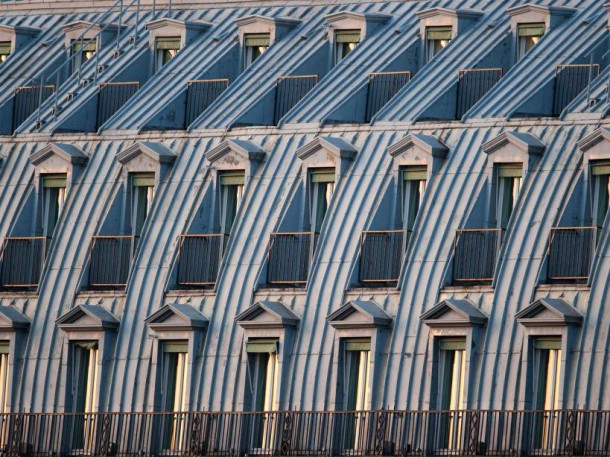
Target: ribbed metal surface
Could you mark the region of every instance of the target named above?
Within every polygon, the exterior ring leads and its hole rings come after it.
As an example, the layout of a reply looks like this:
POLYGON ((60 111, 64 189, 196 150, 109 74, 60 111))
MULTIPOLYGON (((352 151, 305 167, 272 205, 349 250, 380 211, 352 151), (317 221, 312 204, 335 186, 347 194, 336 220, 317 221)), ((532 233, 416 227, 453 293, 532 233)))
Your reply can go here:
POLYGON ((500 67, 499 69, 482 69, 460 70, 458 73, 458 89, 457 112, 457 119, 461 119, 481 98, 499 82, 503 75, 503 71, 500 67))
POLYGON ((411 72, 388 72, 386 73, 373 73, 369 75, 366 113, 365 118, 365 122, 370 122, 374 115, 382 109, 411 79, 411 72))
POLYGON ((89 281, 89 286, 96 287, 118 287, 126 285, 136 240, 134 237, 106 237, 93 237, 91 245, 89 281))
POLYGON ((270 236, 269 246, 268 271, 268 280, 269 284, 303 284, 307 281, 311 260, 315 247, 316 234, 312 233, 275 233, 270 236))
POLYGON ((361 248, 360 253, 360 281, 378 283, 398 281, 400 275, 400 271, 406 249, 408 237, 408 232, 404 231, 367 231, 362 234, 361 248))
POLYGON ((127 82, 125 83, 104 83, 100 85, 98 99, 97 124, 98 128, 104 124, 139 90, 139 82, 127 82))
POLYGON ((13 131, 15 130, 38 109, 38 107, 54 93, 56 87, 44 85, 46 86, 25 86, 16 88, 13 109, 13 131))
POLYGON ((178 284, 184 286, 209 285, 213 285, 216 281, 226 243, 227 235, 221 234, 214 234, 210 235, 189 235, 181 237, 178 265, 178 284))
POLYGON ((487 230, 459 230, 456 234, 455 247, 453 263, 453 279, 454 283, 467 282, 484 282, 493 280, 497 258, 501 246, 502 236, 502 230, 498 229, 489 229, 487 230))
POLYGON ((16 238, 7 238, 3 240, 0 255, 0 287, 8 288, 17 287, 37 287, 44 264, 47 241, 45 237, 37 237, 25 238, 18 237, 16 238))
POLYGON ((185 123, 186 128, 202 113, 226 90, 229 85, 229 79, 189 81, 187 85, 187 97, 185 123))
POLYGON ((553 113, 557 115, 561 114, 564 109, 581 93, 586 89, 589 85, 599 74, 599 65, 561 65, 557 67, 555 78, 553 113))
POLYGON ((318 81, 318 76, 313 75, 311 76, 281 77, 277 79, 275 109, 275 124, 276 124, 315 86, 318 81))
POLYGON ((549 254, 548 275, 549 279, 559 281, 563 280, 572 281, 587 281, 588 279, 597 242, 597 228, 585 227, 581 228, 556 228, 552 229, 549 239, 549 254))

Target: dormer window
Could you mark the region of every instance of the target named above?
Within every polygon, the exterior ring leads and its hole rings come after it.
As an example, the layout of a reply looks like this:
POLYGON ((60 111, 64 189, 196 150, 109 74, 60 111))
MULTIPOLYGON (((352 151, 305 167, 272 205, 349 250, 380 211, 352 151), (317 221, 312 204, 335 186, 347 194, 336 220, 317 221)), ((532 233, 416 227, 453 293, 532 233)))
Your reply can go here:
POLYGON ((155 177, 154 173, 139 173, 131 175, 132 197, 132 234, 135 236, 139 236, 141 232, 148 214, 151 208, 154 196, 155 186, 155 177))
POLYGON ((72 67, 72 72, 76 72, 79 68, 95 55, 97 48, 97 40, 95 39, 83 41, 84 40, 76 40, 72 41, 71 46, 71 55, 73 56, 72 67))
POLYGON ((311 190, 311 229, 316 233, 320 232, 324 219, 330 205, 335 188, 336 177, 335 176, 335 169, 331 168, 322 168, 309 170, 311 190))
POLYGON ((591 162, 592 194, 592 211, 593 225, 599 227, 603 226, 610 204, 610 161, 597 161, 591 162))
POLYGON ((498 228, 506 228, 510 219, 512 213, 517 203, 522 183, 523 168, 523 164, 519 163, 512 163, 508 164, 496 164, 497 178, 497 193, 496 197, 497 213, 497 218, 498 228))
POLYGON ((335 32, 335 64, 339 62, 344 58, 352 51, 354 50, 361 40, 361 30, 340 30, 335 32))
POLYGON ((63 207, 66 198, 67 174, 56 174, 52 175, 42 175, 42 209, 43 235, 46 237, 51 237, 53 233, 63 207))
POLYGON ((534 47, 545 33, 545 23, 530 23, 528 24, 519 24, 517 27, 517 60, 521 59, 522 57, 534 47))
POLYGON ((420 207, 422 202, 427 183, 427 166, 409 166, 401 168, 401 174, 403 189, 402 199, 403 203, 403 226, 405 230, 412 230, 420 207))
POLYGON ((267 50, 270 45, 271 38, 269 33, 253 33, 244 35, 244 69, 246 69, 250 66, 267 50))
POLYGON ((181 37, 160 37, 155 40, 155 70, 158 71, 174 57, 178 52, 181 48, 181 37))
POLYGON ((8 58, 11 53, 12 48, 12 44, 9 40, 8 42, 0 42, 0 63, 4 63, 8 58))
POLYGON ((221 227, 222 233, 229 234, 242 201, 244 193, 245 171, 227 171, 220 173, 220 207, 221 227))
POLYGON ((438 26, 440 27, 426 27, 426 48, 425 53, 426 57, 426 61, 429 61, 445 47, 448 45, 452 38, 452 27, 438 26))

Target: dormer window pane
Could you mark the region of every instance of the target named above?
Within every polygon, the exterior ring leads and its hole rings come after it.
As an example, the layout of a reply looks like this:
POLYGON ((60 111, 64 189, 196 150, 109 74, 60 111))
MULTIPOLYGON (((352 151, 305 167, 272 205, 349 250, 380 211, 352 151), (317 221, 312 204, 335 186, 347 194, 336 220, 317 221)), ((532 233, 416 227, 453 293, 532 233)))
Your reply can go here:
POLYGON ((153 173, 140 173, 132 176, 132 233, 135 237, 140 235, 147 216, 151 208, 154 196, 155 177, 153 173))
POLYGON ((335 32, 335 63, 337 63, 347 56, 361 41, 361 34, 360 30, 343 30, 335 32))
POLYGON ((244 60, 245 65, 244 68, 247 68, 254 63, 254 61, 264 53, 270 45, 270 34, 244 34, 244 40, 245 62, 244 60))
POLYGON ((318 233, 321 229, 325 216, 331 202, 335 187, 335 169, 315 169, 310 171, 311 189, 311 226, 314 232, 318 233))
POLYGON ((74 56, 73 61, 73 66, 72 71, 74 72, 78 70, 81 66, 95 55, 97 48, 97 42, 96 38, 91 40, 76 40, 72 42, 71 50, 71 54, 74 56))
POLYGON ((410 166, 402 169, 403 187, 403 226, 405 230, 412 230, 417 215, 422 202, 427 182, 427 166, 410 166))
POLYGON ((2 63, 6 61, 8 57, 11 53, 12 48, 12 44, 9 40, 9 42, 0 42, 0 63, 2 63))
POLYGON ((519 59, 523 56, 536 45, 545 32, 545 25, 542 23, 535 23, 533 24, 522 24, 518 25, 518 52, 517 59, 519 59))
POLYGON ((5 414, 9 413, 8 407, 10 394, 9 389, 9 352, 10 346, 8 342, 1 342, 0 345, 0 413, 5 414))
POLYGON ((445 47, 452 40, 452 27, 428 27, 426 30, 426 61, 429 61, 445 47))
POLYGON ((221 226, 222 233, 230 233, 231 229, 240 206, 243 199, 244 191, 245 175, 243 171, 225 172, 220 175, 220 192, 221 204, 220 208, 221 226))
POLYGON ((156 58, 156 69, 157 71, 163 67, 166 64, 177 54, 181 47, 181 41, 180 37, 170 37, 166 38, 157 38, 155 42, 156 58))
POLYGON ((43 232, 44 236, 51 237, 54 231, 66 198, 66 188, 67 180, 66 175, 48 175, 42 177, 42 214, 43 232))
POLYGON ((595 226, 600 227, 604 226, 604 221, 610 205, 610 161, 591 162, 592 188, 592 212, 593 222, 595 226))
POLYGON ((498 228, 506 228, 518 200, 518 197, 522 183, 522 164, 518 163, 512 164, 499 164, 497 167, 498 185, 497 202, 498 228))

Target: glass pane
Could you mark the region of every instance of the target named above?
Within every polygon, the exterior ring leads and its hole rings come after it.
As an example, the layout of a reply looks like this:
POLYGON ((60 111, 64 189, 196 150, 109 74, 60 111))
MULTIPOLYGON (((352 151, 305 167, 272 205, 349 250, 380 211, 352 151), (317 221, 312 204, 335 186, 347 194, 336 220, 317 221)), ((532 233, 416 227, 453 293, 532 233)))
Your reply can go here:
POLYGON ((273 340, 262 340, 260 341, 248 341, 246 344, 246 352, 251 353, 273 353, 277 352, 277 341, 273 340))
POLYGON ((522 164, 498 164, 497 167, 498 177, 505 178, 521 178, 523 173, 522 164))
POLYGON ((318 170, 311 170, 310 172, 311 178, 311 182, 316 183, 334 183, 336 178, 335 171, 334 169, 322 169, 318 170))
POLYGON ((561 349, 561 339, 555 338, 537 338, 534 342, 534 348, 537 349, 557 349, 557 350, 561 349))
POLYGON ((135 187, 147 187, 151 186, 151 187, 155 185, 155 175, 150 173, 144 174, 136 174, 132 176, 132 185, 135 187))
POLYGON ((343 31, 339 31, 335 32, 335 43, 359 43, 361 39, 361 34, 360 30, 345 30, 343 31))
POLYGON ((245 181, 245 176, 243 172, 237 173, 229 172, 220 174, 220 185, 244 185, 245 181))
POLYGON ((439 342, 439 346, 440 350, 452 351, 461 350, 466 350, 466 340, 463 338, 442 338, 439 342))
POLYGON ((66 175, 51 175, 47 176, 43 176, 42 181, 44 188, 65 188, 67 184, 67 179, 66 175))
POLYGON ((156 38, 155 45, 157 50, 176 50, 174 51, 180 50, 181 40, 178 36, 173 38, 156 38))
POLYGON ((426 40, 442 40, 444 41, 452 39, 452 27, 427 27, 426 30, 426 40))
POLYGON ((427 180, 427 166, 409 166, 404 168, 403 173, 403 179, 406 180, 414 180, 412 181, 427 180))
POLYGON ((270 46, 270 34, 245 34, 244 37, 244 45, 247 47, 266 47, 270 46))
POLYGON ((544 23, 537 23, 533 24, 522 24, 518 25, 518 37, 540 37, 544 35, 545 31, 545 27, 544 23))
POLYGON ((346 341, 345 342, 345 351, 370 351, 370 349, 371 345, 370 340, 348 340, 346 341))

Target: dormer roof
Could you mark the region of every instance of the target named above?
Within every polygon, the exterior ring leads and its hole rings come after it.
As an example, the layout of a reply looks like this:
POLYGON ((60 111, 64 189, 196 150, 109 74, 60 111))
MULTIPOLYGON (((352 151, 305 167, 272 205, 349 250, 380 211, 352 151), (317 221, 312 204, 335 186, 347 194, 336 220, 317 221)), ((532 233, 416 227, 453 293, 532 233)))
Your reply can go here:
POLYGON ((372 301, 357 300, 353 300, 348 302, 332 313, 326 318, 330 325, 337 329, 355 329, 368 328, 389 327, 392 323, 392 318, 380 307, 372 301))
POLYGON ((521 311, 517 313, 515 317, 519 323, 527 327, 555 326, 578 325, 582 323, 583 316, 578 310, 563 299, 553 298, 543 298, 534 302, 521 311))
POLYGON ((508 145, 513 145, 527 155, 542 155, 547 146, 534 136, 528 133, 512 131, 513 132, 504 132, 481 146, 483 150, 486 154, 491 154, 503 148, 508 145))
POLYGON ((364 40, 368 36, 372 35, 377 29, 391 20, 392 16, 387 14, 377 13, 364 13, 348 11, 340 11, 324 16, 331 33, 335 30, 348 30, 359 29, 361 33, 361 40, 364 40))
POLYGON ((515 32, 518 24, 537 23, 544 23, 546 30, 556 26, 574 14, 576 10, 571 8, 534 4, 526 4, 507 9, 507 13, 511 16, 511 29, 515 32))
POLYGON ((284 17, 275 17, 259 15, 249 15, 233 21, 238 28, 241 40, 243 41, 243 36, 246 34, 257 34, 268 33, 270 36, 270 42, 274 42, 280 39, 301 23, 300 20, 284 17))
POLYGON ((59 143, 50 143, 40 150, 35 152, 30 155, 29 159, 33 166, 38 166, 47 161, 53 157, 57 157, 71 165, 85 166, 88 160, 88 156, 78 147, 71 144, 59 143))
POLYGON ((117 160, 124 165, 142 155, 146 156, 153 161, 160 163, 166 163, 170 164, 174 162, 176 158, 176 154, 168 147, 162 143, 143 141, 134 144, 125 150, 117 154, 117 160))
POLYGON ((183 21, 175 19, 169 18, 163 18, 155 20, 146 23, 146 28, 149 30, 157 30, 166 28, 170 29, 191 30, 201 32, 207 30, 212 24, 202 21, 183 21))
POLYGON ((209 162, 213 163, 233 154, 239 156, 241 159, 253 162, 260 162, 264 161, 266 153, 261 146, 249 140, 231 139, 223 142, 206 153, 206 157, 209 162))
POLYGON ((274 301, 261 301, 256 303, 243 312, 236 316, 235 320, 241 327, 246 328, 264 329, 275 328, 296 327, 299 322, 299 317, 295 314, 287 307, 283 303, 274 301))
POLYGON ((304 161, 313 155, 321 151, 324 151, 334 155, 337 158, 343 160, 353 160, 357 154, 357 150, 351 143, 340 137, 324 136, 326 137, 318 137, 296 151, 296 154, 298 158, 304 161))
POLYGON ((393 157, 406 153, 412 150, 418 150, 434 157, 442 158, 446 158, 449 149, 437 136, 412 133, 388 148, 388 153, 393 157))
POLYGON ((465 299, 452 299, 454 298, 441 301, 431 309, 421 315, 420 319, 430 327, 460 327, 481 326, 486 324, 488 318, 471 300, 465 299))
POLYGON ((592 133, 577 143, 579 147, 583 152, 586 152, 601 142, 610 141, 610 128, 601 127, 596 130, 592 133))
POLYGON ((183 304, 175 303, 166 305, 148 317, 145 321, 150 329, 154 331, 161 330, 177 331, 184 330, 201 330, 207 328, 208 324, 208 319, 203 316, 196 308, 188 304, 183 304))
POLYGON ((0 306, 0 332, 12 332, 16 330, 24 330, 30 327, 30 320, 16 308, 12 306, 0 306))
POLYGON ((454 38, 471 26, 482 17, 484 13, 478 10, 468 9, 456 9, 442 8, 438 7, 424 10, 416 13, 420 21, 420 35, 423 39, 425 36, 426 28, 431 27, 444 26, 451 27, 451 36, 454 38))
POLYGON ((470 9, 452 9, 440 7, 436 7, 420 11, 416 13, 420 20, 429 18, 441 16, 459 19, 477 20, 485 14, 482 11, 470 9))
POLYGON ((115 330, 119 325, 119 321, 115 316, 100 305, 83 304, 75 307, 56 320, 58 327, 65 331, 75 332, 84 331, 92 331, 115 330))

